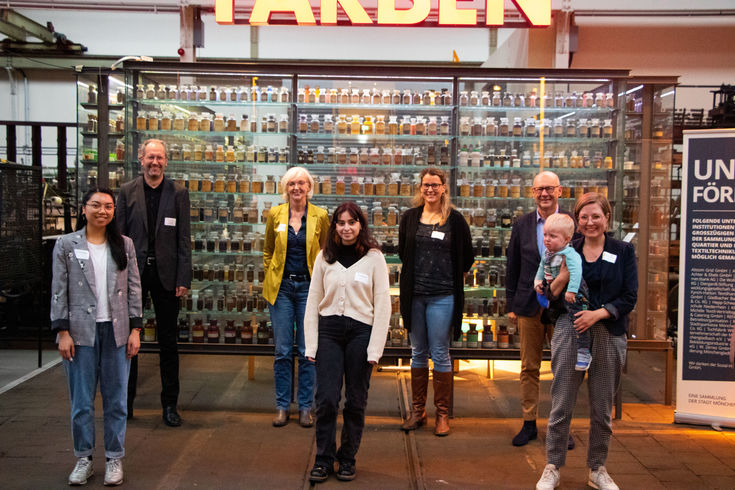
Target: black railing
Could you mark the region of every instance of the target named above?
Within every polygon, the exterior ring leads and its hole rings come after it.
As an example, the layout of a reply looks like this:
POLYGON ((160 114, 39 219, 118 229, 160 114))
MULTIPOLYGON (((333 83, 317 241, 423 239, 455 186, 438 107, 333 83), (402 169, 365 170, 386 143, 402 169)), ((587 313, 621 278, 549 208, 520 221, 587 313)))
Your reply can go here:
POLYGON ((71 138, 76 136, 77 123, 7 121, 0 121, 6 132, 6 162, 0 164, 0 255, 4 258, 0 263, 0 338, 4 343, 21 345, 37 341, 38 353, 38 366, 42 366, 42 342, 53 338, 49 329, 50 253, 53 243, 43 242, 44 196, 44 184, 42 168, 42 128, 56 128, 56 190, 62 197, 64 232, 71 232, 71 197, 76 195, 76 189, 70 189, 68 184, 67 147, 69 128, 73 128, 71 138), (18 164, 18 127, 31 127, 31 155, 30 164, 18 164))

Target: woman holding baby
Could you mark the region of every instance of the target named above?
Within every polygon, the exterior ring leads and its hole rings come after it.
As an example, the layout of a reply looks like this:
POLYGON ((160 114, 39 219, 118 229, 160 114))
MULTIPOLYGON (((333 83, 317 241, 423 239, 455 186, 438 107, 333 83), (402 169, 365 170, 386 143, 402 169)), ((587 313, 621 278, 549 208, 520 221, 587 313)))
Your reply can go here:
MULTIPOLYGON (((579 388, 586 372, 575 370, 577 354, 577 333, 588 332, 591 340, 591 361, 588 380, 590 403, 590 430, 587 460, 589 486, 609 490, 618 488, 604 466, 607 458, 612 428, 612 408, 626 354, 626 338, 628 318, 636 303, 638 284, 635 251, 631 244, 616 239, 607 234, 612 212, 609 202, 602 194, 588 193, 580 197, 575 206, 574 213, 578 232, 583 236, 573 242, 574 249, 582 256, 582 276, 589 289, 589 309, 575 313, 573 323, 570 315, 562 314, 558 317, 552 340, 552 405, 546 437, 547 464, 536 488, 551 490, 560 484, 559 468, 565 463, 570 423, 579 388)), ((554 298, 563 297, 564 287, 569 280, 569 272, 564 268, 549 286, 549 295, 554 298)))

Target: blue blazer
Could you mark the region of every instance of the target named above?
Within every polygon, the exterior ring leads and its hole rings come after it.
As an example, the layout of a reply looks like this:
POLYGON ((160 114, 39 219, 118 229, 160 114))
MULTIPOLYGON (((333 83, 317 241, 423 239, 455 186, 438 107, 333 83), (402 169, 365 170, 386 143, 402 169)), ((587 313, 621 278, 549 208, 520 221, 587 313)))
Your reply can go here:
MULTIPOLYGON (((633 245, 606 235, 603 252, 616 257, 614 263, 603 257, 601 274, 604 287, 600 292, 601 303, 600 307, 604 308, 610 313, 611 317, 601 322, 609 330, 612 335, 622 335, 627 332, 628 322, 628 315, 634 308, 637 300, 638 282, 637 260, 633 245)), ((584 237, 573 241, 573 246, 581 256, 584 242, 584 237)))

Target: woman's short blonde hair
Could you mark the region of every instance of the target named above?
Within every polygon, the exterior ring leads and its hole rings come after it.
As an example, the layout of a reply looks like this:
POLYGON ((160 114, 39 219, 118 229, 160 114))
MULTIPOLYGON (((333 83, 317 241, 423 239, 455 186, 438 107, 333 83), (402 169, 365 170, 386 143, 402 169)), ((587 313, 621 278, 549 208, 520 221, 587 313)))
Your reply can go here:
POLYGON ((289 169, 283 176, 280 181, 281 195, 284 201, 288 201, 288 183, 299 178, 304 178, 309 182, 310 188, 307 194, 307 199, 311 199, 313 197, 314 187, 314 179, 311 175, 305 168, 296 166, 289 169))

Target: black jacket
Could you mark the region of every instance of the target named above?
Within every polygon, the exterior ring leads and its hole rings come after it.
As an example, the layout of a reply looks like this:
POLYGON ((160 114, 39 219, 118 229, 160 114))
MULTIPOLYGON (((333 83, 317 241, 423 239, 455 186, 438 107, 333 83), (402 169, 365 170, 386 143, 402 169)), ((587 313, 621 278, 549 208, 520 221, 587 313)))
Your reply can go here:
MULTIPOLYGON (((464 303, 464 273, 469 271, 474 261, 470 230, 463 216, 457 210, 452 210, 446 222, 450 225, 451 242, 454 294, 454 310, 452 320, 453 336, 456 341, 461 335, 461 327, 464 303)), ((406 211, 401 219, 399 230, 399 256, 402 262, 402 266, 400 278, 400 307, 405 329, 411 331, 411 317, 414 282, 414 265, 416 243, 415 238, 421 214, 423 213, 423 205, 406 211)))
POLYGON ((181 286, 190 288, 192 276, 191 241, 190 234, 190 204, 188 190, 165 177, 160 185, 163 186, 156 223, 148 223, 143 175, 121 186, 116 207, 116 220, 121 233, 131 238, 135 246, 139 270, 142 278, 146 255, 155 255, 158 274, 162 285, 167 290, 172 291, 181 286), (155 254, 148 254, 148 226, 155 226, 155 254))
MULTIPOLYGON (((638 280, 637 260, 633 245, 606 235, 603 253, 602 268, 601 274, 604 287, 600 292, 601 298, 601 307, 605 308, 610 314, 610 318, 600 322, 614 335, 622 335, 627 332, 628 322, 628 314, 634 309, 637 300, 638 280)), ((584 237, 573 241, 572 245, 581 256, 584 242, 584 237)))

